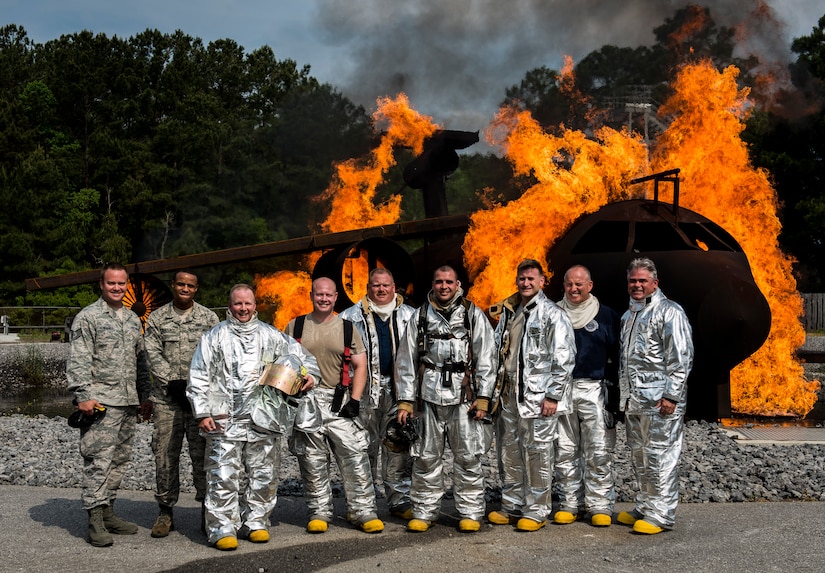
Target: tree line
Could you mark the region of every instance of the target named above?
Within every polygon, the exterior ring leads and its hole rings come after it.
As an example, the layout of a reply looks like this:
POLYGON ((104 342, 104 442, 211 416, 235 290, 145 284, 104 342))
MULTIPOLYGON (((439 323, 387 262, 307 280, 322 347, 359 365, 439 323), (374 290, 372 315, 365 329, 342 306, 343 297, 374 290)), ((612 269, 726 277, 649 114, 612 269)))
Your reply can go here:
MULTIPOLYGON (((288 58, 280 61, 267 45, 249 52, 229 38, 205 44, 181 31, 169 35, 150 29, 126 39, 83 31, 40 44, 31 41, 22 27, 12 23, 0 28, 0 304, 84 305, 96 296, 91 285, 25 294, 24 278, 94 268, 106 261, 141 261, 303 236, 325 217, 324 205, 313 199, 327 187, 335 162, 364 155, 374 144, 375 132, 368 112, 288 58)), ((784 230, 779 242, 796 260, 800 291, 823 291, 825 251, 821 229, 825 227, 825 115, 821 104, 825 74, 825 15, 810 36, 795 39, 791 48, 797 59, 787 69, 794 85, 761 107, 757 59, 736 59, 734 30, 714 25, 709 9, 687 6, 654 30, 655 44, 636 48, 605 46, 589 54, 575 65, 575 89, 562 85, 563 74, 546 66, 526 71, 521 84, 503 88, 503 103, 528 108, 549 132, 562 125, 587 131, 595 120, 620 125, 627 118, 610 115, 610 99, 647 85, 653 100, 664 101, 673 69, 689 58, 709 58, 719 66, 735 63, 742 71, 741 82, 752 85, 757 108, 745 132, 754 164, 767 168, 775 178, 784 230), (687 36, 673 33, 704 10, 704 25, 687 36)), ((483 190, 495 189, 495 200, 508 201, 531 183, 514 178, 507 162, 495 155, 463 154, 460 168, 450 181, 450 212, 467 212, 491 199, 483 190)), ((223 304, 226 281, 249 280, 248 269, 229 267, 204 271, 215 290, 205 289, 206 304, 223 304)), ((420 197, 408 192, 403 200, 406 219, 422 216, 420 197)), ((385 182, 387 196, 403 186, 400 163, 385 182)), ((260 263, 259 272, 295 263, 288 260, 260 263)))

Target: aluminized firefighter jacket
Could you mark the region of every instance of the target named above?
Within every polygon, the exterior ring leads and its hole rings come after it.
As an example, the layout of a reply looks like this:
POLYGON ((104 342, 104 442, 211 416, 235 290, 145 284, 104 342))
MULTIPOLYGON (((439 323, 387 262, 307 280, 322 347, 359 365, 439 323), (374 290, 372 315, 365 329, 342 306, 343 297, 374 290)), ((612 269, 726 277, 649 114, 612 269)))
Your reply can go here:
MULTIPOLYGON (((316 381, 321 377, 314 357, 304 351, 298 342, 253 316, 249 322, 241 323, 227 312, 227 319, 202 336, 192 359, 187 394, 197 419, 212 417, 218 429, 205 435, 207 440, 205 464, 207 492, 204 502, 208 540, 211 544, 225 536, 243 535, 245 531, 268 528, 270 515, 276 504, 280 441, 281 433, 272 429, 265 429, 253 424, 252 416, 263 392, 259 380, 265 365, 287 356, 294 357, 316 381)), ((311 393, 300 401, 309 399, 311 393)))
MULTIPOLYGON (((540 291, 527 306, 527 314, 519 351, 523 368, 515 374, 516 379, 511 381, 520 399, 517 404, 519 417, 535 418, 540 416, 541 404, 545 397, 558 401, 557 414, 568 411, 570 407, 572 373, 575 365, 576 347, 573 329, 568 315, 540 291)), ((495 331, 497 349, 507 344, 507 325, 519 303, 519 294, 513 294, 503 302, 504 310, 495 331)))
POLYGON ((468 415, 472 398, 491 398, 495 387, 496 359, 493 330, 485 314, 471 302, 464 306, 463 291, 459 289, 456 296, 444 310, 435 310, 432 291, 428 296, 424 321, 420 324, 420 309, 411 317, 396 359, 395 381, 398 401, 413 404, 420 402, 422 409, 415 414, 421 421, 421 436, 412 445, 413 468, 410 498, 414 518, 432 522, 437 519, 444 490, 442 470, 446 437, 454 454, 454 472, 453 479, 456 509, 462 518, 480 520, 484 513, 484 491, 481 458, 489 448, 492 440, 491 425, 472 419, 468 415), (462 385, 470 360, 474 365, 469 398, 467 388, 462 385), (419 356, 419 337, 422 343, 422 354, 419 356))
POLYGON ((679 494, 678 467, 683 439, 688 376, 692 367, 694 352, 691 327, 681 306, 670 300, 658 289, 643 301, 630 300, 630 308, 622 316, 620 366, 620 408, 625 411, 627 439, 639 487, 635 510, 636 516, 664 528, 672 528, 679 494), (662 397, 675 402, 676 406, 673 415, 661 416, 656 405, 662 397))
POLYGON ((555 455, 554 443, 557 436, 558 416, 570 408, 571 383, 576 351, 573 329, 567 314, 539 291, 523 309, 519 309, 520 296, 517 292, 502 303, 503 311, 495 331, 495 338, 500 354, 499 368, 503 370, 504 380, 496 426, 499 470, 502 481, 502 511, 513 517, 524 517, 539 522, 546 520, 552 509, 551 497, 555 455), (517 310, 525 313, 521 340, 510 340, 510 326, 517 310), (541 416, 541 406, 545 398, 558 401, 556 414, 547 417, 541 416), (516 353, 511 363, 518 364, 515 372, 506 372, 505 361, 508 352, 516 353))
POLYGON ((371 307, 369 298, 365 297, 355 305, 343 311, 340 315, 343 319, 350 320, 361 335, 367 350, 368 372, 366 389, 359 418, 369 433, 369 456, 374 482, 378 482, 379 452, 381 456, 381 475, 390 512, 403 512, 409 505, 409 498, 411 463, 408 451, 391 451, 383 445, 389 421, 395 419, 397 411, 392 371, 400 342, 403 338, 407 322, 415 312, 414 308, 404 303, 402 295, 396 295, 395 308, 387 319, 390 356, 389 372, 382 372, 380 335, 375 321, 380 319, 371 307))

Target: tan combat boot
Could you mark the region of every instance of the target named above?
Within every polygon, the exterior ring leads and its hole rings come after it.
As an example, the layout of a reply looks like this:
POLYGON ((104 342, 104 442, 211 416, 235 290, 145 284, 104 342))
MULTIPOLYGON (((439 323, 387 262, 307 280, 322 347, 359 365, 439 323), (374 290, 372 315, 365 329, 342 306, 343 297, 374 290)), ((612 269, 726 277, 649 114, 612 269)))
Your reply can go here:
POLYGON ((106 528, 111 534, 124 535, 136 534, 138 531, 138 526, 134 523, 125 520, 121 518, 114 513, 112 504, 107 506, 101 506, 103 514, 103 522, 106 528))
POLYGON ((168 536, 170 531, 174 530, 173 513, 172 507, 165 506, 161 505, 159 514, 151 530, 151 537, 155 538, 159 538, 168 536))
POLYGON ((96 547, 107 547, 113 545, 113 538, 105 526, 103 519, 103 506, 98 506, 88 510, 89 517, 88 532, 88 540, 90 544, 96 547))

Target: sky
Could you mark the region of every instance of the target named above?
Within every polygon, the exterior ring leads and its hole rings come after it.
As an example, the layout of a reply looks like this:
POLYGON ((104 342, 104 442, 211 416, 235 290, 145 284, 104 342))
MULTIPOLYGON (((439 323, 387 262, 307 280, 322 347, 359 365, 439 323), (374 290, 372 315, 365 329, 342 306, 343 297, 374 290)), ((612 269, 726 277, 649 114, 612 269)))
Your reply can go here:
MULTIPOLYGON (((267 44, 279 59, 293 59, 299 66, 310 65, 312 75, 372 111, 377 97, 406 93, 413 107, 446 129, 483 130, 505 96, 505 89, 520 82, 527 71, 543 65, 559 71, 566 54, 577 60, 607 44, 625 47, 653 44, 653 29, 687 4, 687 0, 171 0, 0 0, 0 25, 15 24, 22 26, 32 41, 41 43, 83 30, 126 38, 151 28, 169 34, 178 29, 207 43, 229 37, 250 52, 267 44)), ((775 62, 789 61, 791 38, 809 34, 825 12, 822 0, 693 0, 694 4, 708 5, 717 24, 735 26, 743 32, 743 48, 775 62)))

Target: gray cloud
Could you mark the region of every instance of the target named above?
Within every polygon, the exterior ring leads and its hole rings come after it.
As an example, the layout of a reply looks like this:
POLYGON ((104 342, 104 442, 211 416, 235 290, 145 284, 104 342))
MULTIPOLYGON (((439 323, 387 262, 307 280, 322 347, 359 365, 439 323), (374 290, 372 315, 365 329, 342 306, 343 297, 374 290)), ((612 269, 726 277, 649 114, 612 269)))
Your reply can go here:
MULTIPOLYGON (((415 108, 453 129, 483 129, 503 98, 505 88, 521 81, 526 71, 542 65, 560 70, 565 54, 577 60, 606 44, 634 47, 653 43, 653 29, 688 3, 684 0, 424 0, 412 2, 388 2, 384 0, 318 0, 318 23, 323 32, 322 40, 349 54, 349 65, 335 83, 352 99, 372 108, 376 97, 405 92, 415 108)), ((786 62, 791 38, 783 18, 805 4, 811 14, 810 0, 717 0, 710 2, 711 14, 718 25, 742 26, 748 39, 741 46, 765 58, 786 62)))

